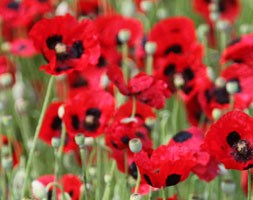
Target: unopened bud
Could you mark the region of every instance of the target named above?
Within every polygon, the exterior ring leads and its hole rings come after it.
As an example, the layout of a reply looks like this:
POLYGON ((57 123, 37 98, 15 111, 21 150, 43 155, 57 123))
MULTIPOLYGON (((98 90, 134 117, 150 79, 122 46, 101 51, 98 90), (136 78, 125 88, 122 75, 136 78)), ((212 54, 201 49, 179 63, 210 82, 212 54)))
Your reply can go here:
POLYGON ((135 139, 131 139, 129 142, 129 146, 130 150, 134 153, 137 153, 141 151, 142 147, 142 143, 140 139, 138 138, 133 138, 135 139))
POLYGON ((142 10, 145 12, 147 12, 151 10, 153 6, 153 3, 150 1, 142 0, 140 4, 141 11, 142 10))
POLYGON ((119 40, 123 43, 125 43, 129 41, 131 35, 130 31, 126 29, 123 29, 119 31, 118 36, 119 40))
POLYGON ((8 52, 6 53, 10 52, 11 48, 11 46, 9 42, 4 42, 3 44, 2 42, 1 49, 3 52, 8 52))
POLYGON ((83 134, 79 134, 75 136, 75 141, 76 143, 79 147, 80 148, 84 147, 85 142, 85 138, 83 134))
POLYGON ((60 143, 61 143, 60 139, 56 137, 53 137, 51 141, 52 147, 55 148, 59 148, 60 147, 60 143))
POLYGON ((220 109, 216 108, 215 107, 212 111, 212 116, 214 120, 217 120, 221 117, 222 113, 220 109))
POLYGON ((154 42, 147 42, 145 45, 145 52, 150 55, 153 55, 155 53, 157 46, 158 45, 154 42))
POLYGON ((10 85, 11 85, 12 81, 13 81, 12 76, 10 73, 5 73, 1 75, 0 78, 0 85, 4 86, 2 87, 6 87, 10 85))
POLYGON ((7 156, 9 157, 3 157, 2 160, 2 167, 6 170, 10 170, 11 169, 13 165, 13 161, 11 156, 7 156))
POLYGON ((61 105, 58 109, 58 117, 62 119, 63 116, 65 111, 64 106, 65 105, 61 105))
POLYGON ((226 89, 229 94, 232 95, 238 92, 239 87, 237 82, 233 81, 229 82, 226 84, 226 89))
POLYGON ((46 188, 42 183, 36 180, 32 182, 32 192, 35 198, 37 199, 41 199, 45 198, 47 193, 46 188))
POLYGON ((142 195, 141 195, 137 193, 133 193, 135 194, 131 194, 130 199, 131 200, 141 200, 142 199, 142 195))

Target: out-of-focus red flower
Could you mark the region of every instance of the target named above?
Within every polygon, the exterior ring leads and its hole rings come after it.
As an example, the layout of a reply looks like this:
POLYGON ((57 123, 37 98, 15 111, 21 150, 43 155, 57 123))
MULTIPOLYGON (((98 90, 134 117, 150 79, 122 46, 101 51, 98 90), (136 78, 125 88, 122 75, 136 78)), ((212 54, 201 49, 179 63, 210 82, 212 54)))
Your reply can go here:
MULTIPOLYGON (((60 138, 61 136, 62 129, 62 125, 63 121, 62 120, 58 115, 58 113, 59 107, 63 105, 63 103, 61 102, 54 102, 50 104, 47 109, 44 117, 43 120, 39 135, 39 138, 48 144, 51 145, 52 139, 53 137, 60 138)), ((74 140, 74 137, 68 133, 66 133, 66 137, 64 147, 64 151, 66 152, 77 149, 77 146, 74 140)))
POLYGON ((143 103, 147 104, 158 109, 161 109, 165 104, 165 100, 171 95, 169 91, 167 90, 167 86, 165 82, 154 77, 155 76, 150 76, 142 72, 139 73, 131 79, 129 80, 128 84, 126 84, 124 79, 123 74, 120 68, 116 66, 110 66, 108 69, 107 73, 110 80, 118 87, 120 92, 125 95, 129 96, 133 96, 143 103))
POLYGON ((93 26, 92 21, 88 20, 84 20, 79 23, 75 18, 70 15, 63 16, 58 16, 51 19, 43 19, 36 23, 31 30, 29 34, 31 39, 32 39, 37 50, 41 52, 47 61, 49 63, 40 67, 44 70, 49 74, 56 75, 72 72, 73 70, 77 70, 81 71, 90 65, 95 65, 98 61, 100 54, 100 47, 98 41, 97 35, 93 26), (49 30, 48 27, 52 27, 49 30))
POLYGON ((155 53, 155 67, 160 67, 157 63, 159 60, 171 54, 183 55, 184 54, 190 55, 194 55, 196 59, 202 59, 203 55, 203 49, 201 45, 197 43, 195 31, 193 22, 189 18, 185 17, 174 17, 172 18, 168 18, 160 21, 156 24, 154 26, 151 30, 148 37, 148 41, 156 42, 157 46, 157 49, 155 53))
POLYGON ((12 54, 23 57, 30 57, 34 56, 37 52, 33 45, 33 42, 31 40, 27 39, 17 39, 13 41, 10 44, 10 48, 11 48, 10 50, 12 54))
MULTIPOLYGON (((80 197, 82 183, 79 177, 75 175, 69 174, 65 174, 64 176, 63 174, 61 181, 63 185, 64 192, 68 193, 70 196, 72 200, 79 200, 79 196, 80 197)), ((61 195, 59 193, 58 195, 59 199, 61 195)))
POLYGON ((146 183, 147 183, 153 187, 157 187, 158 188, 175 185, 185 180, 188 176, 192 167, 196 164, 193 158, 193 154, 185 147, 180 147, 177 145, 167 147, 169 146, 160 146, 150 154, 146 153, 147 152, 142 151, 136 154, 135 155, 134 159, 137 166, 140 171, 142 179, 145 179, 146 183))
POLYGON ((209 118, 212 119, 212 112, 214 108, 216 108, 224 110, 229 109, 231 101, 230 95, 227 90, 227 84, 233 83, 237 85, 237 88, 233 97, 234 97, 233 108, 241 109, 242 110, 248 107, 252 100, 252 86, 253 81, 252 76, 253 70, 249 66, 240 64, 233 64, 222 71, 220 77, 224 82, 220 85, 215 84, 211 81, 207 79, 203 82, 199 94, 199 101, 204 111, 209 118))
POLYGON ((198 82, 199 76, 202 76, 202 71, 205 70, 205 65, 201 64, 200 60, 196 59, 194 55, 183 55, 171 54, 161 61, 159 65, 160 67, 154 71, 155 77, 156 77, 162 80, 167 83, 168 87, 168 90, 172 93, 176 92, 178 87, 180 93, 185 101, 189 100, 190 99, 198 92, 199 88, 198 82), (179 86, 174 85, 176 81, 177 82, 177 79, 182 79, 182 84, 179 86))
POLYGON ((173 145, 178 145, 185 146, 190 149, 189 150, 193 152, 196 164, 195 165, 192 169, 193 173, 195 173, 199 178, 208 182, 212 180, 217 176, 218 172, 218 162, 212 157, 210 155, 206 150, 201 149, 201 145, 203 144, 204 140, 204 132, 200 130, 201 129, 194 127, 192 127, 185 130, 179 132, 175 135, 173 137, 170 141, 168 145, 168 146, 173 145))
POLYGON ((3 145, 4 145, 8 146, 10 141, 11 144, 12 154, 13 167, 17 166, 19 162, 20 158, 22 154, 22 147, 20 143, 16 140, 12 138, 11 137, 9 141, 8 138, 6 135, 2 135, 0 139, 1 140, 0 145, 0 150, 3 145))
POLYGON ((231 61, 237 63, 247 64, 248 65, 253 66, 253 58, 252 60, 253 52, 252 50, 253 46, 253 34, 247 34, 233 40, 232 40, 224 51, 221 58, 221 63, 224 64, 227 62, 231 61))
POLYGON ((67 101, 65 106, 65 110, 64 114, 63 119, 66 124, 66 128, 69 133, 74 135, 82 133, 90 137, 95 137, 103 133, 105 127, 114 113, 114 109, 115 103, 113 97, 108 93, 102 90, 86 90, 72 98, 67 101))
MULTIPOLYGON (((243 191, 246 196, 248 195, 248 172, 249 171, 245 170, 241 172, 241 186, 243 191)), ((253 174, 251 169, 251 179, 253 178, 253 174)), ((252 184, 251 190, 253 189, 253 185, 252 184)))
POLYGON ((8 80, 9 82, 4 85, 3 86, 0 82, 0 89, 10 86, 12 86, 15 82, 15 74, 16 70, 14 64, 4 56, 0 56, 0 78, 4 78, 4 76, 8 76, 8 80))
MULTIPOLYGON (((223 20, 227 20, 231 22, 233 22, 239 14, 240 12, 240 1, 238 0, 219 0, 217 5, 219 14, 220 14, 220 18, 223 20)), ((196 11, 197 12, 203 16, 208 22, 211 22, 210 15, 211 15, 210 8, 212 1, 213 0, 194 0, 193 2, 193 6, 196 11)))
POLYGON ((245 170, 253 167, 253 161, 252 159, 253 155, 252 151, 253 145, 253 127, 252 118, 246 114, 240 111, 232 111, 222 116, 217 122, 212 125, 206 135, 205 140, 203 147, 213 156, 220 162, 224 164, 227 169, 245 170))
POLYGON ((141 39, 142 38, 143 30, 142 25, 140 21, 134 18, 125 17, 120 15, 111 15, 107 16, 103 16, 99 17, 96 19, 95 24, 99 33, 99 38, 101 43, 101 47, 104 48, 115 48, 116 51, 117 45, 121 45, 121 42, 118 37, 120 30, 128 30, 130 33, 130 40, 128 41, 128 45, 130 48, 135 46, 141 39))

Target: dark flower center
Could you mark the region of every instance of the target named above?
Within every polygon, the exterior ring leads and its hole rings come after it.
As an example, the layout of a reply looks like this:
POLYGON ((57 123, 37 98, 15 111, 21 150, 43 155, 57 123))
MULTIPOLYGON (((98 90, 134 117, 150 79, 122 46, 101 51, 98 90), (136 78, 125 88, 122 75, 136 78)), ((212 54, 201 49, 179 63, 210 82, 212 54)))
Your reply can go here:
POLYGON ((71 83, 71 87, 74 88, 78 88, 88 86, 88 84, 87 79, 86 81, 82 75, 77 75, 77 76, 73 82, 71 83))
POLYGON ((176 68, 175 64, 173 63, 169 63, 171 64, 168 64, 165 68, 163 72, 165 76, 170 76, 174 75, 176 68))
POLYGON ((173 174, 169 175, 166 179, 166 186, 170 186, 175 185, 180 182, 181 176, 181 175, 176 174, 173 174))
POLYGON ((91 108, 87 110, 85 114, 85 118, 83 124, 84 129, 88 130, 89 131, 96 131, 98 128, 100 124, 99 120, 101 115, 101 111, 96 108, 91 108))
POLYGON ((178 44, 174 44, 176 45, 173 45, 169 47, 165 50, 164 54, 167 55, 172 52, 176 54, 178 54, 182 53, 182 47, 178 44))
POLYGON ((59 130, 61 130, 62 122, 62 120, 57 116, 56 115, 53 119, 52 124, 51 122, 51 127, 54 131, 59 130))
POLYGON ((137 168, 135 162, 132 162, 130 166, 129 167, 129 173, 133 178, 137 179, 137 168))
POLYGON ((227 142, 232 149, 231 155, 232 155, 237 162, 246 162, 253 158, 253 150, 250 146, 250 144, 248 141, 244 140, 242 140, 239 134, 235 131, 228 133, 227 139, 226 137, 227 142))
POLYGON ((184 142, 190 139, 191 137, 192 139, 192 134, 189 132, 185 131, 181 131, 177 133, 173 138, 174 141, 180 143, 184 142))
POLYGON ((98 61, 97 66, 98 68, 102 68, 106 66, 107 64, 107 62, 104 56, 100 56, 98 61))
POLYGON ((8 8, 12 10, 16 10, 15 11, 19 9, 20 5, 18 2, 12 1, 13 2, 9 2, 7 5, 7 9, 8 8))
POLYGON ((57 43, 61 43, 62 41, 62 36, 60 35, 54 35, 49 37, 46 39, 46 41, 47 47, 52 50, 54 50, 57 43))

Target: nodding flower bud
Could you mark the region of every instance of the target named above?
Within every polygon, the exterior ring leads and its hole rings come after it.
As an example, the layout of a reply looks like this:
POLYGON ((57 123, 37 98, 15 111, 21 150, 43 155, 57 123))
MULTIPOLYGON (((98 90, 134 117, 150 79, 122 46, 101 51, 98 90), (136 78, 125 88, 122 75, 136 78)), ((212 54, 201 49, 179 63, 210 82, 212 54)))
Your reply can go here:
POLYGON ((36 199, 41 199, 45 198, 47 193, 46 191, 46 187, 40 182, 36 180, 35 179, 32 183, 32 193, 36 199))
POLYGON ((142 147, 142 143, 140 139, 138 138, 133 138, 135 139, 131 139, 129 143, 129 147, 130 149, 133 153, 137 153, 141 151, 142 147))
POLYGON ((231 179, 226 179, 222 181, 221 186, 222 191, 228 195, 231 195, 235 190, 236 186, 235 182, 231 179))
POLYGON ((220 109, 216 108, 215 107, 212 111, 212 116, 214 120, 217 120, 221 117, 222 113, 220 109))
POLYGON ((233 81, 232 82, 228 82, 226 85, 226 91, 231 95, 236 94, 234 93, 238 92, 239 88, 238 83, 233 81))
POLYGON ((136 8, 135 4, 131 1, 127 0, 121 0, 121 12, 123 16, 127 16, 129 17, 134 16, 136 12, 136 8))
POLYGON ((4 52, 10 52, 11 48, 11 46, 9 42, 3 42, 1 46, 1 50, 4 52))
POLYGON ((140 4, 141 11, 142 10, 145 12, 147 12, 151 10, 153 6, 153 3, 150 1, 142 0, 140 4))
POLYGON ((76 143, 79 147, 80 148, 84 147, 85 143, 85 138, 83 134, 79 134, 75 136, 75 141, 76 143))
POLYGON ((65 111, 64 106, 65 105, 61 105, 58 109, 58 116, 61 120, 63 116, 65 111))
POLYGON ((167 10, 163 8, 159 8, 156 13, 156 14, 159 19, 163 19, 167 17, 168 15, 167 10))
POLYGON ((106 184, 109 184, 110 183, 112 179, 112 175, 110 174, 105 174, 104 176, 104 180, 106 184))
POLYGON ((145 52, 149 55, 153 55, 155 53, 157 46, 158 45, 154 42, 147 42, 145 45, 145 52))
POLYGON ((142 195, 141 195, 137 193, 133 193, 135 194, 131 194, 130 199, 131 200, 142 200, 142 195))
POLYGON ((119 31, 118 35, 118 39, 123 43, 125 43, 129 41, 131 35, 130 31, 126 29, 123 29, 119 31))
POLYGON ((5 73, 1 75, 0 78, 0 86, 1 84, 4 88, 5 87, 9 86, 12 82, 13 79, 11 74, 9 73, 5 73))
POLYGON ((54 137, 53 137, 51 141, 51 144, 53 148, 59 148, 60 146, 60 142, 61 144, 60 138, 54 137))

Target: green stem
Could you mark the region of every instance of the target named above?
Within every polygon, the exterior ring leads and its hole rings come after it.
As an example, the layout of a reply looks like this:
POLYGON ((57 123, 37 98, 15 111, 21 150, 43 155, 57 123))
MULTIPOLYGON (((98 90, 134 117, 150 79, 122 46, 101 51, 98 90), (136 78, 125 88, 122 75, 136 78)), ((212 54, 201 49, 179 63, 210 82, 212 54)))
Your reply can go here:
POLYGON ((97 149, 97 175, 96 173, 97 177, 97 181, 96 196, 96 200, 101 200, 102 182, 103 181, 102 178, 102 155, 101 148, 99 143, 99 139, 98 137, 96 141, 97 149))
POLYGON ((132 104, 132 109, 131 118, 134 118, 136 113, 136 97, 133 97, 132 104))
POLYGON ((149 54, 147 55, 146 66, 146 71, 148 75, 152 75, 153 71, 153 55, 149 54))
POLYGON ((36 128, 34 137, 33 142, 29 155, 26 167, 25 177, 24 179, 24 183, 22 191, 22 198, 24 198, 26 193, 28 182, 28 181, 30 174, 30 170, 33 158, 35 152, 35 148, 37 144, 39 134, 42 123, 43 118, 45 114, 46 109, 50 99, 50 95, 52 91, 53 87, 54 78, 55 77, 51 76, 49 82, 45 98, 42 108, 42 109, 38 123, 37 127, 36 128))
POLYGON ((81 192, 80 199, 83 199, 83 194, 85 199, 85 200, 88 199, 87 186, 87 182, 86 167, 87 167, 86 164, 86 154, 85 147, 78 147, 80 148, 80 152, 82 167, 82 173, 81 171, 83 181, 83 185, 84 191, 81 192))
MULTIPOLYGON (((57 183, 59 178, 59 157, 57 149, 54 150, 55 157, 55 161, 54 174, 54 178, 55 176, 54 181, 55 182, 57 183)), ((52 199, 55 200, 57 199, 56 192, 56 186, 54 183, 53 188, 52 199)))
POLYGON ((137 166, 137 179, 135 189, 135 193, 138 193, 138 191, 140 183, 141 176, 139 170, 137 166))
POLYGON ((165 188, 166 187, 162 188, 162 196, 163 200, 166 200, 166 195, 165 188))
MULTIPOLYGON (((110 195, 112 183, 111 185, 111 179, 106 185, 105 191, 103 197, 103 199, 101 200, 110 200, 110 195)), ((112 176, 114 171, 115 171, 116 163, 117 162, 113 161, 110 171, 110 175, 112 176)))
POLYGON ((251 171, 252 170, 248 169, 248 198, 246 199, 251 200, 251 171))

